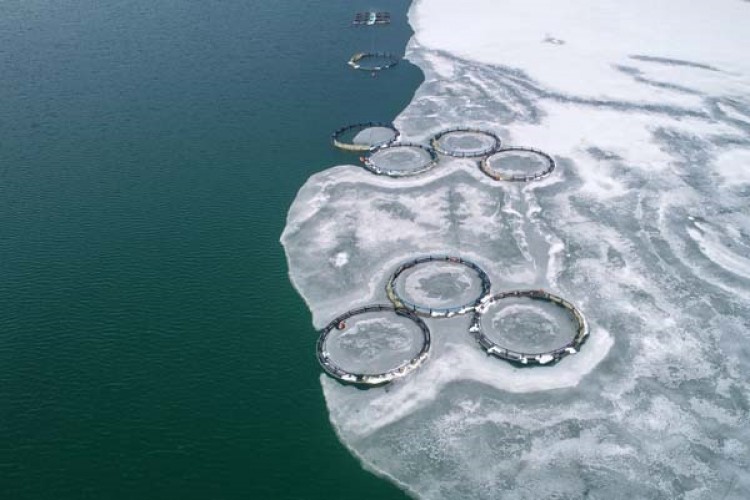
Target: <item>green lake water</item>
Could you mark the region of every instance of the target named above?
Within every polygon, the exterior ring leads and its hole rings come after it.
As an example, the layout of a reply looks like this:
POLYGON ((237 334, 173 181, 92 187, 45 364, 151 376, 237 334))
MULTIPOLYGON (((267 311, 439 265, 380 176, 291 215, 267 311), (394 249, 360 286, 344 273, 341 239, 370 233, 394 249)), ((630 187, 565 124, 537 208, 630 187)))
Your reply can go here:
POLYGON ((407 105, 422 79, 421 71, 406 62, 375 77, 348 69, 345 61, 357 50, 391 50, 402 54, 411 32, 406 20, 407 2, 397 0, 332 2, 228 0, 146 2, 10 0, 0 6, 0 499, 232 499, 403 498, 399 489, 365 471, 336 438, 328 420, 314 351, 316 336, 308 309, 290 284, 283 250, 278 240, 295 193, 312 173, 357 159, 331 149, 328 134, 351 121, 391 120, 407 105), (385 28, 351 28, 354 12, 370 8, 392 11, 393 25, 385 28))

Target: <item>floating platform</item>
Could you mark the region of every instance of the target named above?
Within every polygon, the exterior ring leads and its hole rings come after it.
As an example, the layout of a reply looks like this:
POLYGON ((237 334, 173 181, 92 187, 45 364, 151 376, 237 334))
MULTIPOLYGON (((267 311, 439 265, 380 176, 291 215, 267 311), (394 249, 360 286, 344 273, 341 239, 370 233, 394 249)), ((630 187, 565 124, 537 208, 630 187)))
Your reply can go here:
MULTIPOLYGON (((399 266, 386 285, 386 293, 390 301, 399 309, 406 309, 416 314, 433 318, 447 318, 475 311, 478 306, 487 298, 490 293, 491 283, 488 274, 476 264, 460 257, 444 255, 434 256, 430 255, 406 262, 399 266), (475 281, 474 296, 462 298, 460 302, 452 305, 429 303, 423 299, 418 301, 413 297, 406 297, 404 293, 409 287, 405 280, 399 287, 400 279, 406 280, 417 277, 416 275, 406 276, 419 267, 424 272, 429 264, 440 265, 447 265, 451 267, 465 270, 470 272, 471 280, 475 281)), ((440 279, 440 268, 432 275, 425 273, 418 277, 422 280, 436 282, 440 279)), ((452 276, 450 282, 456 281, 452 276)), ((429 292, 438 292, 438 290, 432 290, 429 292)), ((467 285, 466 289, 471 291, 467 285)))
POLYGON ((438 132, 431 140, 431 144, 432 148, 442 155, 461 158, 472 158, 486 156, 493 153, 501 147, 501 139, 495 134, 489 131, 480 129, 464 127, 455 127, 438 132))
POLYGON ((500 149, 488 157, 483 158, 480 163, 480 169, 487 176, 498 181, 521 182, 528 182, 540 180, 550 175, 555 169, 555 160, 548 154, 540 150, 524 147, 509 147, 500 149))
POLYGON ((346 126, 339 129, 334 132, 331 137, 332 145, 342 150, 352 152, 366 152, 372 149, 384 146, 391 144, 399 139, 400 133, 392 123, 374 122, 366 122, 346 126), (385 132, 389 132, 386 136, 385 132), (378 137, 381 135, 385 137, 378 137))
MULTIPOLYGON (((386 305, 373 305, 352 310, 336 318, 324 328, 318 340, 316 349, 319 363, 327 374, 345 383, 368 386, 381 385, 402 377, 415 370, 427 359, 431 346, 431 338, 429 328, 417 315, 404 309, 399 309, 386 305), (338 336, 340 341, 342 333, 356 337, 364 336, 361 340, 352 338, 352 344, 358 348, 363 348, 368 357, 378 358, 382 353, 372 345, 368 346, 367 332, 361 332, 354 325, 354 331, 349 331, 358 318, 374 314, 392 318, 410 324, 415 334, 419 339, 419 345, 414 355, 394 365, 373 373, 363 373, 359 370, 342 366, 335 360, 336 352, 335 346, 329 344, 332 338, 338 336)), ((398 349, 402 339, 394 338, 389 340, 386 336, 386 346, 398 349)))
POLYGON ((589 328, 585 318, 578 308, 568 301, 544 290, 537 289, 533 290, 515 290, 503 292, 487 298, 476 308, 469 331, 488 354, 518 365, 544 365, 553 364, 568 355, 576 354, 589 335, 589 328), (548 302, 561 308, 568 314, 574 325, 570 338, 559 347, 541 352, 524 352, 500 345, 497 341, 493 340, 484 330, 482 318, 492 306, 504 300, 524 298, 534 301, 548 302))
POLYGON ((364 71, 372 72, 385 70, 393 67, 397 65, 400 59, 399 57, 393 54, 384 52, 361 52, 353 55, 350 59, 347 64, 354 69, 364 71))
POLYGON ((364 159, 364 167, 372 173, 395 178, 419 175, 431 169, 437 165, 438 157, 435 151, 431 148, 418 143, 400 142, 393 142, 386 145, 371 149, 369 154, 364 159))
POLYGON ((391 16, 389 12, 371 12, 360 12, 356 13, 351 25, 358 26, 379 26, 391 24, 391 16))

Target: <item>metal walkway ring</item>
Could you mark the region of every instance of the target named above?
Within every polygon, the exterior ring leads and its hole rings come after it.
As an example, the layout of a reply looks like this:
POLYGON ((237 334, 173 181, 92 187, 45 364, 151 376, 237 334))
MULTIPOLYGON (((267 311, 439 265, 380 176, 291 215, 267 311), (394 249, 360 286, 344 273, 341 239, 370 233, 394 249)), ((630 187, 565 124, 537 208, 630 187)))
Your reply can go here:
POLYGON ((357 152, 367 152, 374 148, 385 146, 397 141, 400 137, 400 133, 392 123, 376 122, 365 122, 345 126, 338 129, 331 135, 332 146, 346 151, 357 152), (374 144, 357 144, 353 142, 346 142, 341 138, 346 134, 356 130, 363 131, 369 128, 377 128, 389 128, 395 136, 392 139, 374 144))
POLYGON ((331 376, 344 382, 355 384, 372 386, 384 384, 404 376, 417 368, 427 359, 431 346, 431 338, 429 329, 422 319, 410 311, 395 308, 389 305, 373 305, 352 310, 334 319, 322 331, 316 345, 318 360, 324 370, 331 376), (406 363, 382 373, 371 374, 355 373, 344 370, 332 361, 326 347, 326 341, 333 330, 337 330, 348 318, 371 312, 389 312, 411 320, 419 327, 422 335, 422 346, 417 355, 406 363))
POLYGON ((393 142, 389 144, 371 149, 369 154, 364 160, 364 167, 376 175, 382 175, 392 177, 405 177, 419 175, 431 169, 437 165, 438 157, 435 151, 431 148, 418 143, 402 142, 393 142), (396 149, 397 148, 415 148, 424 151, 429 155, 429 159, 415 168, 408 170, 398 170, 379 167, 376 160, 378 154, 384 151, 396 149))
POLYGON ((429 317, 450 317, 471 312, 489 295, 491 286, 489 276, 479 266, 468 260, 453 256, 441 256, 421 257, 407 262, 399 266, 386 285, 386 292, 389 299, 396 307, 406 309, 418 314, 429 317), (396 283, 399 277, 407 270, 428 262, 447 262, 460 264, 474 271, 481 282, 482 291, 476 299, 467 303, 452 307, 430 307, 423 304, 415 304, 400 296, 396 289, 396 283))
POLYGON ((469 331, 487 353, 510 362, 522 365, 540 365, 553 364, 568 355, 576 354, 589 335, 589 328, 584 316, 573 304, 558 296, 543 290, 535 290, 517 290, 502 292, 486 299, 475 311, 469 331), (575 334, 569 342, 558 348, 550 351, 533 353, 525 353, 506 348, 493 341, 483 332, 481 319, 491 305, 504 299, 526 297, 536 300, 548 301, 568 311, 576 325, 575 334))
POLYGON ((432 148, 442 155, 461 158, 473 158, 485 156, 492 154, 500 147, 502 142, 499 136, 489 131, 480 129, 465 127, 453 127, 442 131, 435 135, 430 142, 432 148), (453 133, 473 133, 483 135, 490 138, 493 141, 491 146, 482 150, 463 152, 446 148, 439 142, 446 136, 453 133))
POLYGON ((483 173, 494 180, 514 182, 527 182, 540 180, 550 175, 554 170, 556 166, 555 160, 548 154, 542 151, 536 149, 524 147, 509 147, 500 149, 491 155, 481 160, 480 164, 480 168, 483 173), (547 165, 545 168, 528 175, 507 175, 492 169, 490 165, 493 159, 496 159, 508 153, 514 152, 519 152, 530 153, 541 158, 547 165))

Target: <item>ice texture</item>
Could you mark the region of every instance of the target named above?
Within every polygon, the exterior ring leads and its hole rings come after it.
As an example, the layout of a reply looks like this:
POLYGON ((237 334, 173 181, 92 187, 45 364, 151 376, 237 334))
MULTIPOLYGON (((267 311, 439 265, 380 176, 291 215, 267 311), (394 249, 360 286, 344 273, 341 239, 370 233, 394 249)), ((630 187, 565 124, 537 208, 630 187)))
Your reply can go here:
POLYGON ((349 373, 375 375, 394 370, 406 364, 418 355, 422 347, 423 337, 421 328, 409 318, 386 312, 372 312, 349 317, 340 328, 334 328, 326 339, 324 347, 333 363, 349 373))
POLYGON ((441 149, 448 152, 455 152, 465 154, 480 153, 488 150, 496 146, 496 140, 491 136, 475 132, 467 131, 454 131, 442 135, 437 142, 439 143, 441 149))
POLYGON ((396 145, 383 148, 376 151, 370 155, 369 161, 379 169, 384 171, 401 172, 420 171, 431 162, 431 156, 427 151, 417 147, 402 145, 396 145))
POLYGON ((423 69, 426 79, 396 123, 406 140, 427 142, 438 131, 457 124, 494 131, 508 145, 530 146, 550 153, 558 163, 553 175, 539 182, 514 184, 490 180, 469 160, 445 160, 427 174, 407 179, 380 178, 352 165, 332 168, 310 178, 292 205, 282 240, 289 260, 291 279, 310 307, 316 327, 355 306, 384 301, 384 282, 402 261, 430 253, 465 255, 488 272, 494 291, 543 287, 573 302, 587 316, 593 332, 579 353, 551 366, 520 369, 484 354, 467 333, 467 316, 428 321, 434 341, 430 359, 418 370, 387 387, 363 391, 320 377, 331 421, 340 439, 367 467, 420 498, 536 499, 541 498, 750 499, 750 71, 748 18, 750 3, 737 0, 706 2, 585 1, 565 4, 548 0, 417 0, 409 13, 416 32, 406 56, 423 69))
POLYGON ((491 341, 500 347, 522 353, 535 354, 553 351, 569 344, 576 337, 578 325, 570 312, 563 308, 549 302, 523 297, 514 298, 510 297, 493 303, 489 305, 480 320, 482 331, 491 341))
POLYGON ((507 176, 532 176, 547 171, 550 167, 548 159, 533 152, 525 151, 510 150, 508 151, 502 151, 491 156, 487 161, 489 172, 500 174, 507 176))
POLYGON ((352 144, 373 146, 390 142, 396 138, 396 134, 391 128, 374 126, 375 127, 368 127, 356 133, 352 140, 352 144))
POLYGON ((480 276, 472 269, 462 264, 440 261, 433 261, 419 264, 402 272, 395 282, 395 290, 399 297, 409 303, 428 308, 454 308, 473 303, 482 296, 482 282, 480 276))

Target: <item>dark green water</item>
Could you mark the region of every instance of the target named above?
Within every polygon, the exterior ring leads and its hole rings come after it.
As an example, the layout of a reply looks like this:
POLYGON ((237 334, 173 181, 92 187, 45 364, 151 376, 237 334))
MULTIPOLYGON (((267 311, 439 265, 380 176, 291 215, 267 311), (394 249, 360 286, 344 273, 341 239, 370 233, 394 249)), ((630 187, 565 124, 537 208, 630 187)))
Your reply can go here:
POLYGON ((392 119, 406 105, 422 78, 418 69, 406 63, 375 78, 348 69, 345 62, 353 52, 374 48, 402 52, 410 33, 405 16, 407 1, 381 0, 375 7, 393 12, 394 26, 373 30, 349 28, 354 12, 374 7, 362 1, 309 2, 305 1, 73 1, 7 0, 0 5, 0 499, 135 498, 226 499, 243 498, 402 498, 397 488, 365 472, 337 440, 327 419, 314 352, 315 335, 307 308, 290 285, 279 237, 296 191, 312 173, 351 159, 328 146, 329 131, 352 121, 392 119))

